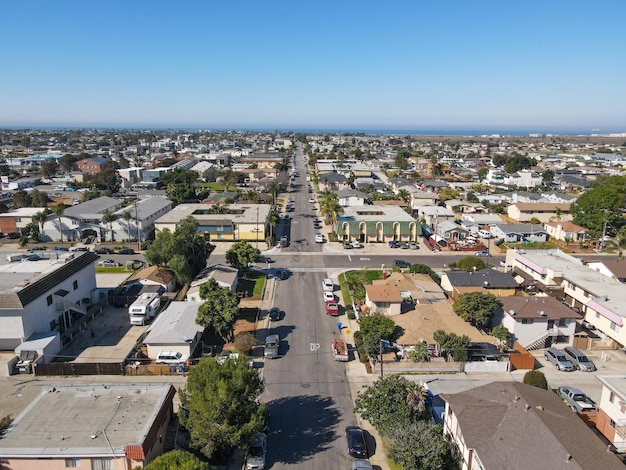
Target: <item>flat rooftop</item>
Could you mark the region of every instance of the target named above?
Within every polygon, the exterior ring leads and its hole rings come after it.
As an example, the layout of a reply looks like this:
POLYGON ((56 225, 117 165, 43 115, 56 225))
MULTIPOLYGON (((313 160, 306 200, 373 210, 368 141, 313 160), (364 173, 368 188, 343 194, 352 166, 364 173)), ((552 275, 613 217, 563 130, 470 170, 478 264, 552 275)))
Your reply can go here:
POLYGON ((0 293, 16 293, 74 260, 76 260, 83 256, 87 259, 88 256, 92 262, 99 257, 94 257, 93 253, 85 252, 69 252, 48 250, 46 251, 31 252, 21 251, 0 252, 0 293))
POLYGON ((212 207, 212 205, 198 203, 194 204, 180 204, 154 222, 157 224, 178 223, 188 216, 192 216, 201 223, 204 221, 221 221, 228 220, 238 224, 264 224, 269 214, 271 207, 269 204, 227 204, 227 213, 213 214, 209 213, 212 207))
POLYGON ((104 456, 125 455, 124 446, 131 444, 141 444, 145 439, 151 426, 170 393, 175 393, 171 384, 134 384, 132 385, 98 385, 43 387, 41 392, 15 420, 0 441, 0 456, 48 456, 57 457, 104 456))

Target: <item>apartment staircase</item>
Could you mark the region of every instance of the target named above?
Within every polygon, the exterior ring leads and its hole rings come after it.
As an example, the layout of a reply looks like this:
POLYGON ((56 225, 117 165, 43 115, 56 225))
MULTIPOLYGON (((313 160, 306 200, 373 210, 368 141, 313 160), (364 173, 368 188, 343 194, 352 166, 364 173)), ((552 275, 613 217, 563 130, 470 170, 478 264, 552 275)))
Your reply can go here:
POLYGON ((532 350, 541 349, 545 347, 545 342, 548 337, 558 336, 559 332, 558 328, 553 328, 545 331, 536 337, 521 345, 527 350, 532 350))

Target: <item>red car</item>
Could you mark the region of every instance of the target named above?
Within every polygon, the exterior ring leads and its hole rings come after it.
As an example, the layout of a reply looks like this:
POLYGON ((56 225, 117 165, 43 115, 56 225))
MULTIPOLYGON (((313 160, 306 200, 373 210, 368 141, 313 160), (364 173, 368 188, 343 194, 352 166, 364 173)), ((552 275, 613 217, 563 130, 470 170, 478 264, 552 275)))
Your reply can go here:
POLYGON ((337 316, 339 315, 339 306, 337 302, 333 301, 327 301, 326 304, 326 312, 328 315, 337 316))

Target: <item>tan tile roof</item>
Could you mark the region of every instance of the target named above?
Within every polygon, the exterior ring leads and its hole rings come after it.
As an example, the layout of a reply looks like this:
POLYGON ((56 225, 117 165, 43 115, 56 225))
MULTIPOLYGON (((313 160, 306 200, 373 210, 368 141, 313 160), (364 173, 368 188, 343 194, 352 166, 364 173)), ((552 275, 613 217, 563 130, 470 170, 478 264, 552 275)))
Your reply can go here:
POLYGON ((131 280, 138 280, 145 279, 157 282, 161 284, 167 285, 174 279, 174 275, 171 270, 163 267, 155 266, 149 266, 139 271, 133 276, 132 276, 131 280))
POLYGON ((371 301, 376 302, 402 302, 402 297, 399 288, 393 285, 365 285, 365 289, 368 297, 371 301))

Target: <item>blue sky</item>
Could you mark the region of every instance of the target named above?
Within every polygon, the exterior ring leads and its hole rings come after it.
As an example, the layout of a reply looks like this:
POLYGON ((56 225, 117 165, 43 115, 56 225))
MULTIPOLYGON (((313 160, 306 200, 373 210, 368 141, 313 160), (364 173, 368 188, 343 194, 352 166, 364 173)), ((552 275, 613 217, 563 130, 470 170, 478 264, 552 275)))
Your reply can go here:
POLYGON ((371 1, 367 0, 299 1, 72 1, 26 1, 0 2, 0 44, 0 126, 61 126, 242 128, 479 129, 483 128, 566 129, 626 131, 626 27, 626 1, 460 1, 371 1))

